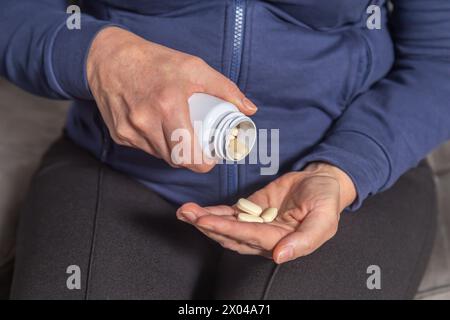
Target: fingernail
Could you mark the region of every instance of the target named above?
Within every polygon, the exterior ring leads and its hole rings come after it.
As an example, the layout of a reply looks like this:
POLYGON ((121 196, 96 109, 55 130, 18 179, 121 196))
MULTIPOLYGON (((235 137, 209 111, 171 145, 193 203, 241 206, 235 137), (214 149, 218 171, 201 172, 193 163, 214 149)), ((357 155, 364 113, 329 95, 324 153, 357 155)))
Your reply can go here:
POLYGON ((277 260, 276 262, 279 264, 286 262, 292 259, 293 257, 293 248, 291 245, 287 245, 289 246, 284 247, 278 255, 277 260))
POLYGON ((195 222, 196 218, 195 214, 191 212, 183 212, 185 211, 181 212, 181 214, 184 218, 190 222, 195 222))
POLYGON ((248 98, 244 98, 243 101, 242 100, 244 106, 248 109, 252 111, 257 111, 257 109, 256 105, 251 102, 248 98))

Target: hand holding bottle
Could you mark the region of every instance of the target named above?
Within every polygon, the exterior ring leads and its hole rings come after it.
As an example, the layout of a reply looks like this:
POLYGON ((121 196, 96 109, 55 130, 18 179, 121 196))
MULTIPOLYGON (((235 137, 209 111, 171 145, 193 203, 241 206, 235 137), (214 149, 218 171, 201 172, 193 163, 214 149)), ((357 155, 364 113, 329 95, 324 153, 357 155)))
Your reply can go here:
POLYGON ((184 167, 197 172, 208 172, 215 164, 204 157, 196 139, 189 116, 188 99, 194 93, 198 92, 210 94, 232 103, 244 114, 251 115, 257 111, 256 107, 239 89, 233 82, 206 64, 202 59, 147 41, 132 33, 116 27, 108 27, 101 31, 95 38, 89 53, 87 63, 87 76, 89 85, 100 112, 113 140, 120 145, 141 149, 151 155, 163 159, 172 167, 184 167), (177 142, 171 140, 172 132, 180 128, 189 130, 190 135, 193 159, 206 159, 201 164, 188 161, 181 163, 174 163, 171 153, 177 142))

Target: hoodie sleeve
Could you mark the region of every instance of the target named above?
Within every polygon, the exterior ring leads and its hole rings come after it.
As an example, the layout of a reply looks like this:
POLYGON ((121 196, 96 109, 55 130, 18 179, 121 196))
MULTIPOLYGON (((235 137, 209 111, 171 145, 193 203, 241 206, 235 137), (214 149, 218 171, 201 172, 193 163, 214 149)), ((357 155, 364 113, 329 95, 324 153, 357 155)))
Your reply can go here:
POLYGON ((88 15, 81 14, 81 29, 68 29, 66 22, 70 15, 66 12, 68 7, 67 1, 61 0, 2 0, 0 14, 0 75, 26 90, 33 93, 52 98, 65 99, 92 99, 85 75, 85 66, 87 55, 93 39, 100 30, 111 24, 88 15))
POLYGON ((372 194, 382 191, 391 186, 401 175, 414 166, 434 148, 450 138, 450 0, 395 0, 391 24, 391 29, 396 51, 395 63, 390 73, 369 90, 355 99, 338 120, 322 142, 308 155, 295 164, 295 169, 302 169, 308 162, 323 161, 339 167, 349 175, 354 183, 358 194, 357 199, 349 208, 353 210, 357 209, 365 198, 372 194))

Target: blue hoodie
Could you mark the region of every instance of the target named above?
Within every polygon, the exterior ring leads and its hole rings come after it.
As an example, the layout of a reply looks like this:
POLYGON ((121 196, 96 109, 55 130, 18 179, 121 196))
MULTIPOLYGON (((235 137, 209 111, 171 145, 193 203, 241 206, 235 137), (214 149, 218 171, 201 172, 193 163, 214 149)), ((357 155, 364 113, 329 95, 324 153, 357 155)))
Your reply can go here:
POLYGON ((203 0, 89 0, 82 3, 81 31, 66 28, 67 4, 60 0, 2 0, 0 12, 0 74, 19 86, 33 93, 57 99, 70 99, 74 101, 67 122, 66 131, 71 139, 91 152, 105 163, 138 179, 167 199, 179 204, 190 200, 203 204, 232 203, 237 197, 247 195, 285 172, 302 169, 309 161, 326 161, 344 170, 354 182, 359 196, 351 208, 356 209, 366 197, 389 187, 407 170, 415 165, 432 149, 450 137, 450 0, 395 0, 393 14, 388 14, 385 1, 353 0, 203 0), (151 41, 201 57, 214 68, 233 80, 260 109, 253 118, 259 129, 279 129, 279 149, 280 169, 276 175, 261 175, 260 170, 265 164, 220 164, 207 174, 194 173, 184 169, 174 169, 162 161, 140 151, 114 144, 99 114, 86 80, 85 69, 86 57, 92 41, 99 31, 109 25, 119 25, 151 41), (366 24, 368 18, 367 7, 372 4, 381 6, 381 29, 369 29, 366 24))

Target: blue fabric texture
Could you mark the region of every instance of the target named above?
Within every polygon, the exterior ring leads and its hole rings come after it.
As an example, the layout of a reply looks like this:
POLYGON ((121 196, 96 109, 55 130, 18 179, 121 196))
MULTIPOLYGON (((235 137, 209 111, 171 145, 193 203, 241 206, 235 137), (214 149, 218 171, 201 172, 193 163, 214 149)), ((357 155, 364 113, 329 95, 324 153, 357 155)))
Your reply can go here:
POLYGON ((203 204, 232 203, 238 196, 245 196, 284 173, 302 169, 308 162, 325 161, 340 167, 353 179, 359 196, 350 209, 357 209, 364 199, 391 186, 405 171, 414 166, 430 151, 450 137, 450 0, 394 0, 394 11, 388 15, 385 1, 337 0, 324 1, 306 0, 263 1, 259 0, 177 0, 157 1, 121 0, 81 1, 82 15, 81 30, 68 30, 65 24, 67 3, 61 0, 3 0, 0 18, 0 74, 19 86, 33 93, 57 99, 70 99, 74 101, 67 123, 66 130, 71 139, 116 169, 126 172, 169 200, 178 203, 193 201, 203 204), (244 93, 258 105, 259 111, 253 118, 259 129, 279 129, 280 144, 279 149, 280 169, 276 175, 261 175, 260 170, 265 164, 221 164, 205 175, 175 168, 138 150, 119 146, 113 143, 98 112, 86 79, 86 58, 92 41, 100 30, 111 25, 121 26, 151 41, 201 57, 214 68, 235 81, 244 93), (367 8, 371 3, 382 7, 382 29, 369 30, 366 26, 367 8), (241 14, 242 20, 236 30, 236 14, 241 14), (240 38, 236 47, 236 32, 240 38))

